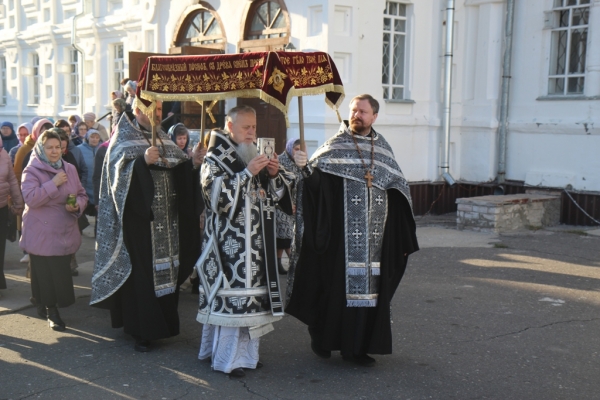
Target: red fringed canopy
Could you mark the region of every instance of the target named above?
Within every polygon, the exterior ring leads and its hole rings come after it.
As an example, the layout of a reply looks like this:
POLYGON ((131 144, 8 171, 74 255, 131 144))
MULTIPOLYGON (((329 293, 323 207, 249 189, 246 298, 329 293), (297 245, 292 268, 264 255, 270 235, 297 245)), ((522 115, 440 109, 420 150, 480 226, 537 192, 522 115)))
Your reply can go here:
POLYGON ((214 101, 238 97, 257 97, 281 110, 286 116, 292 97, 319 94, 325 94, 327 104, 336 111, 344 98, 344 88, 334 62, 328 54, 323 52, 258 52, 251 53, 191 56, 153 56, 148 58, 141 71, 138 81, 138 105, 145 113, 150 113, 154 110, 156 101, 214 101))

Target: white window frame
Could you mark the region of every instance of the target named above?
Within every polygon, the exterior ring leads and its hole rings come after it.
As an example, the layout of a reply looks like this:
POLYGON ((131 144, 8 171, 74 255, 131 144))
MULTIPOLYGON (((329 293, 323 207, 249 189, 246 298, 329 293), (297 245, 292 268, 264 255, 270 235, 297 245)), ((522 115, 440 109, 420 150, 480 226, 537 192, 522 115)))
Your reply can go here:
POLYGON ((32 53, 31 58, 32 71, 31 82, 31 100, 30 104, 36 105, 40 104, 40 95, 41 79, 40 70, 39 53, 32 53))
POLYGON ((548 79, 547 82, 548 86, 547 91, 548 96, 581 96, 585 94, 586 65, 585 67, 589 38, 589 15, 591 11, 590 0, 554 0, 554 6, 551 12, 551 20, 550 24, 551 30, 551 47, 549 61, 548 79), (571 70, 572 66, 570 60, 573 42, 573 35, 575 31, 583 31, 587 39, 584 45, 583 65, 577 63, 580 67, 578 71, 572 72, 571 70), (573 18, 578 10, 587 8, 588 24, 577 25, 573 25, 573 18), (564 54, 559 54, 559 37, 566 34, 566 46, 564 50, 564 54), (561 27, 561 14, 567 12, 568 24, 561 27), (571 90, 570 81, 575 83, 581 89, 577 90, 571 90), (564 66, 559 66, 559 57, 564 59, 564 66), (562 79, 562 91, 559 83, 562 79), (574 2, 575 4, 568 5, 570 2, 574 2), (557 70, 565 69, 561 71, 557 70))
POLYGON ((68 80, 69 84, 68 87, 67 103, 71 106, 75 106, 79 105, 80 98, 79 89, 79 60, 80 56, 78 51, 74 49, 69 49, 69 69, 68 80))
POLYGON ((7 68, 6 59, 3 55, 0 59, 0 105, 3 106, 7 104, 8 95, 7 84, 7 68))
POLYGON ((409 10, 410 4, 397 1, 387 1, 382 15, 383 21, 382 42, 382 89, 383 99, 390 102, 399 101, 406 101, 409 97, 407 89, 409 48, 409 10), (402 63, 402 69, 401 76, 394 76, 394 47, 401 36, 403 43, 403 52, 402 59, 398 62, 402 63), (400 11, 394 14, 394 8, 397 10, 405 9, 402 16, 400 11), (388 62, 387 69, 385 65, 386 51, 388 62), (394 30, 398 23, 399 29, 394 30), (386 35, 388 38, 386 49, 386 35), (389 19, 389 24, 385 22, 389 19))
POLYGON ((124 47, 123 43, 116 43, 111 46, 111 66, 110 70, 112 74, 112 80, 111 84, 112 90, 116 90, 121 91, 123 90, 120 83, 125 76, 125 56, 124 47), (120 48, 120 54, 118 53, 120 48))

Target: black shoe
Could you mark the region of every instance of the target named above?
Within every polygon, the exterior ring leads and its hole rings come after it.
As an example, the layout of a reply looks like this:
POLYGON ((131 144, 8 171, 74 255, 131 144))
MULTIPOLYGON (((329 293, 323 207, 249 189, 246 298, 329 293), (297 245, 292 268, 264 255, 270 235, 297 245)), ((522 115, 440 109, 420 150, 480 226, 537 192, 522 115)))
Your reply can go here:
POLYGON ((61 319, 57 308, 55 307, 47 307, 47 318, 49 326, 49 327, 55 331, 64 331, 66 327, 66 325, 62 319, 61 319))
POLYGON ((199 292, 200 278, 198 277, 194 278, 190 278, 190 280, 192 284, 192 288, 191 293, 194 294, 199 294, 199 292))
POLYGON ((314 340, 311 340, 311 348, 314 353, 319 357, 321 358, 328 359, 331 357, 331 351, 326 350, 322 350, 322 349, 318 347, 314 340))
POLYGON ((134 347, 135 351, 142 352, 142 353, 149 352, 150 350, 150 341, 146 340, 136 340, 136 343, 134 347))
POLYGON ((284 268, 279 258, 278 260, 278 273, 281 275, 287 275, 288 271, 284 268))
POLYGON ((229 374, 230 377, 236 378, 240 378, 245 377, 245 373, 243 369, 241 368, 235 368, 237 369, 233 369, 229 374))
POLYGON ((375 359, 365 354, 357 355, 347 355, 343 354, 342 356, 344 361, 352 362, 361 366, 369 366, 369 367, 374 365, 376 361, 375 359))
POLYGON ((48 317, 47 310, 46 312, 46 307, 41 305, 37 305, 37 315, 42 319, 46 320, 48 317))
POLYGON ((79 274, 78 270, 74 269, 76 270, 72 270, 71 273, 71 274, 73 277, 77 277, 79 274))
POLYGON ((263 363, 259 361, 258 361, 256 365, 256 369, 259 369, 263 367, 263 363))

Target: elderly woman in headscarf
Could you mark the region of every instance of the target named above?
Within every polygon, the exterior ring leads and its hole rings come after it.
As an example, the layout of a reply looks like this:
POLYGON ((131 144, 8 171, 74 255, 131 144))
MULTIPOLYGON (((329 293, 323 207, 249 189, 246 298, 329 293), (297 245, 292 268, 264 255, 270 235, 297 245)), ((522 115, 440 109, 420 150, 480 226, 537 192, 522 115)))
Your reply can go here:
POLYGON ((74 166, 62 160, 60 129, 54 128, 41 134, 34 147, 34 155, 23 172, 22 181, 22 191, 26 209, 23 214, 23 234, 20 241, 20 247, 29 253, 31 266, 31 282, 32 296, 37 302, 39 315, 44 309, 50 328, 56 331, 64 331, 66 326, 59 314, 57 307, 66 307, 75 303, 75 298, 70 267, 71 256, 77 251, 82 241, 77 220, 87 205, 87 197, 81 184, 74 166))
POLYGON ((15 215, 19 215, 23 209, 23 200, 19 186, 13 170, 9 156, 3 148, 3 142, 0 134, 0 289, 6 289, 7 287, 4 275, 4 261, 6 240, 8 231, 8 224, 9 212, 15 215))
POLYGON ((112 112, 111 131, 116 127, 121 116, 127 109, 128 106, 124 99, 120 98, 117 98, 112 101, 112 104, 113 108, 112 112))
POLYGON ((133 105, 133 101, 135 100, 136 96, 137 86, 137 82, 135 81, 130 80, 124 85, 124 89, 127 94, 126 101, 127 104, 131 106, 133 105))
POLYGON ((27 155, 31 152, 34 146, 39 135, 46 130, 53 128, 53 123, 49 120, 45 118, 42 118, 37 120, 33 126, 31 134, 26 138, 22 146, 20 147, 15 156, 14 167, 14 171, 17 178, 20 183, 23 170, 26 165, 23 165, 23 161, 27 155))
POLYGON ((70 115, 68 118, 68 122, 70 126, 71 130, 71 139, 78 136, 77 127, 81 122, 83 122, 81 118, 77 115, 73 114, 75 115, 70 115))
POLYGON ((33 127, 32 123, 24 123, 19 126, 17 130, 17 135, 19 139, 19 144, 11 149, 8 153, 10 157, 12 165, 14 166, 15 158, 16 154, 18 150, 23 144, 27 137, 31 134, 33 127))
POLYGON ((19 140, 14 130, 14 127, 12 123, 8 121, 3 121, 0 126, 0 136, 2 139, 4 148, 8 153, 11 149, 19 144, 19 140))
MULTIPOLYGON (((291 256, 291 244, 294 237, 295 219, 294 215, 290 215, 277 208, 276 211, 276 219, 277 223, 276 230, 276 234, 278 266, 278 270, 280 274, 286 274, 287 272, 283 266, 281 260, 284 250, 290 260, 291 256)), ((300 139, 290 139, 286 144, 286 149, 279 157, 280 165, 288 171, 300 176, 299 169, 294 162, 294 152, 300 149, 300 139)), ((296 183, 296 187, 292 191, 292 205, 294 212, 296 207, 296 194, 299 183, 296 183)))
POLYGON ((83 159, 87 167, 86 172, 87 174, 84 187, 89 200, 88 203, 88 207, 85 211, 87 215, 95 216, 96 212, 94 198, 94 187, 93 178, 95 167, 95 158, 98 147, 102 142, 99 131, 93 129, 89 129, 85 137, 84 142, 78 146, 83 156, 83 159))

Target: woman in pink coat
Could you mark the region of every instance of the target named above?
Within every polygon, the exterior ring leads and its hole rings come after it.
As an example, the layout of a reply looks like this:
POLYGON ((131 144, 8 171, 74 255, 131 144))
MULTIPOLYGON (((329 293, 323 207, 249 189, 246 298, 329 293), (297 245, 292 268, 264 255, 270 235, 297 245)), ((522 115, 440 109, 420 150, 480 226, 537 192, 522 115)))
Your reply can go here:
POLYGON ((8 215, 9 212, 8 200, 9 196, 12 200, 12 206, 9 210, 14 214, 20 214, 23 209, 23 201, 17 180, 12 167, 12 163, 8 154, 3 148, 2 138, 0 136, 0 289, 6 289, 6 282, 3 270, 4 266, 5 247, 6 243, 8 215))
POLYGON ((62 161, 61 141, 57 127, 41 134, 35 145, 32 157, 22 176, 22 190, 25 206, 20 247, 30 254, 32 295, 36 300, 38 305, 46 308, 46 315, 50 327, 57 331, 63 331, 66 325, 60 317, 57 307, 67 307, 75 302, 75 298, 70 267, 71 256, 77 251, 82 241, 77 221, 87 203, 86 193, 79 180, 75 166, 62 161), (75 206, 67 204, 67 199, 70 194, 77 196, 75 206))

